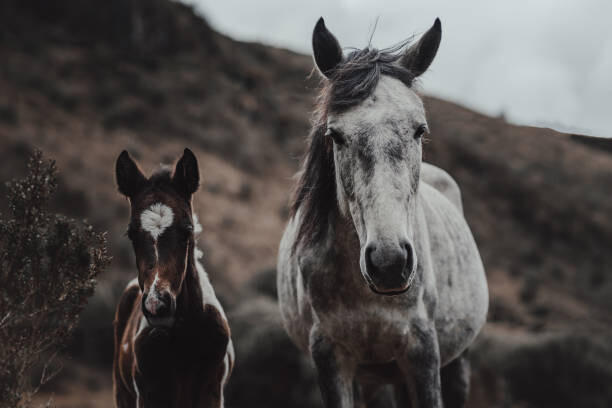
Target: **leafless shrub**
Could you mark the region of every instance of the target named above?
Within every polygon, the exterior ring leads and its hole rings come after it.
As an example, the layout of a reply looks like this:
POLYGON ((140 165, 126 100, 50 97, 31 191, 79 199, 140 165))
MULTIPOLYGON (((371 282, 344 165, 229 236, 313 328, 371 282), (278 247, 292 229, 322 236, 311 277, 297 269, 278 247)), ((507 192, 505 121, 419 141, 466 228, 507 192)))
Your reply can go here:
POLYGON ((30 375, 32 368, 42 361, 44 368, 40 383, 47 382, 54 373, 48 370, 44 360, 56 354, 65 345, 77 323, 78 317, 94 290, 97 275, 104 270, 110 259, 107 254, 105 234, 96 233, 88 223, 79 224, 68 218, 48 212, 46 206, 57 187, 57 170, 54 162, 44 159, 41 151, 36 151, 30 160, 26 178, 8 183, 7 197, 11 216, 0 220, 0 407, 27 406, 37 386, 31 384, 30 375))

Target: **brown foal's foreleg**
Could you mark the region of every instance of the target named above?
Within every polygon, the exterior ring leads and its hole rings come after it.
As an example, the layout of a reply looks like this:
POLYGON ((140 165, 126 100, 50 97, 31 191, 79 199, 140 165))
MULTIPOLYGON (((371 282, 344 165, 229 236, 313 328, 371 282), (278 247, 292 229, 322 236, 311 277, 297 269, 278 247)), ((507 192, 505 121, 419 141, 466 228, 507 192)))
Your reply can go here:
POLYGON ((134 375, 135 383, 138 390, 138 407, 144 407, 148 408, 155 407, 170 407, 173 405, 172 372, 173 368, 171 358, 171 338, 167 331, 151 328, 147 328, 137 335, 134 346, 136 358, 136 365, 134 375))

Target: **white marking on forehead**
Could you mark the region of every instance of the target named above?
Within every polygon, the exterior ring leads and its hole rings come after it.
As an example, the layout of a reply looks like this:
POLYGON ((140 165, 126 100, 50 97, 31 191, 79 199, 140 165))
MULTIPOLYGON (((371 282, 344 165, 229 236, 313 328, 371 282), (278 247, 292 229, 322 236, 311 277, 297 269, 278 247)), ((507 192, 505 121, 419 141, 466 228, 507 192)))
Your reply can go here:
POLYGON ((142 229, 150 233, 155 241, 173 222, 173 211, 166 205, 159 203, 155 203, 146 210, 141 213, 140 220, 142 229))

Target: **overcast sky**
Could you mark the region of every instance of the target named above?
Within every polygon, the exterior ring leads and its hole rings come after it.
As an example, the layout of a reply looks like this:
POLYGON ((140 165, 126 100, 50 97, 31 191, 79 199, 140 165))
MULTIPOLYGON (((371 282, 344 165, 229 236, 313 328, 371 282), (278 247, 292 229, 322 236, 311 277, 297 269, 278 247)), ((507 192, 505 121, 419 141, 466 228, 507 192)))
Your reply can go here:
POLYGON ((283 0, 186 0, 205 16, 214 28, 237 39, 257 41, 311 54, 311 33, 317 18, 322 16, 343 47, 362 47, 367 44, 375 21, 379 19, 372 43, 380 49, 427 30, 437 16, 441 17, 443 32, 442 42, 436 59, 421 81, 424 92, 456 102, 491 115, 505 114, 508 120, 516 123, 552 127, 557 129, 601 136, 612 136, 612 1, 608 0, 468 0, 399 1, 387 0, 315 0, 305 1, 283 0))

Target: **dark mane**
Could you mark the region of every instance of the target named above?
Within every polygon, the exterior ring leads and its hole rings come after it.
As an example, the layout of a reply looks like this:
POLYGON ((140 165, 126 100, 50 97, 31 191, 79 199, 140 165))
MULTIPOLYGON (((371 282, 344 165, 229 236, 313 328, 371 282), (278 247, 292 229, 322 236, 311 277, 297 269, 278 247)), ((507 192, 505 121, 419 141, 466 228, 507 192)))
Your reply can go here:
POLYGON ((369 47, 361 50, 354 50, 336 67, 328 82, 322 89, 322 93, 329 92, 328 108, 335 112, 340 112, 365 100, 374 90, 382 74, 401 80, 406 86, 411 87, 415 77, 412 72, 396 63, 401 58, 403 50, 408 42, 403 42, 395 46, 381 51, 369 47))
POLYGON ((309 137, 309 145, 303 160, 302 169, 298 176, 298 181, 291 201, 291 216, 294 217, 301 208, 301 218, 293 250, 301 243, 307 243, 320 239, 327 229, 329 223, 336 215, 338 210, 336 192, 336 185, 333 152, 333 142, 325 136, 328 112, 340 112, 358 104, 370 96, 378 83, 381 75, 386 75, 398 79, 410 88, 416 76, 411 71, 397 64, 408 41, 384 50, 378 50, 368 47, 361 50, 354 50, 335 68, 329 79, 323 79, 314 116, 314 125, 309 137))
POLYGON ((154 172, 147 180, 145 185, 141 193, 146 194, 157 191, 174 191, 172 180, 172 169, 166 166, 162 166, 154 172))
POLYGON ((149 179, 150 186, 158 187, 169 184, 171 183, 172 169, 166 166, 162 166, 153 173, 149 179))

